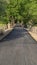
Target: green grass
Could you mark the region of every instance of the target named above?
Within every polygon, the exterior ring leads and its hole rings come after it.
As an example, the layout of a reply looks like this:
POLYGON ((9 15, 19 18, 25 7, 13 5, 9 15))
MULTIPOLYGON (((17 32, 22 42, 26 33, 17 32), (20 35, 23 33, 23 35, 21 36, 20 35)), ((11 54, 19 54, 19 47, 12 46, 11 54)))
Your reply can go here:
POLYGON ((3 27, 5 25, 1 20, 0 23, 0 27, 3 27))

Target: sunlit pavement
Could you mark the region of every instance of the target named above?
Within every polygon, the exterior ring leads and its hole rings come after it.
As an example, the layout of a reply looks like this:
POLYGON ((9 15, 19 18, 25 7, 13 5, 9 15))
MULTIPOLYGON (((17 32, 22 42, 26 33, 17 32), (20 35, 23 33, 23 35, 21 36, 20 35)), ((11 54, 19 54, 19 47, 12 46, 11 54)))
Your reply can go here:
POLYGON ((37 43, 29 34, 23 27, 17 26, 16 26, 13 31, 0 42, 0 65, 37 65, 37 43))

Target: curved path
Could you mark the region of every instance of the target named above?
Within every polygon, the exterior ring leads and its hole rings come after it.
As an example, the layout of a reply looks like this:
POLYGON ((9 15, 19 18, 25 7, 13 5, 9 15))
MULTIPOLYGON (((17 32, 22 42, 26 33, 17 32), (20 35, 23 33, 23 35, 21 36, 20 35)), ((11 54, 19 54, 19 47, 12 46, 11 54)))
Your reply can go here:
POLYGON ((12 32, 1 41, 3 42, 0 42, 0 65, 37 65, 37 42, 30 36, 26 30, 19 26, 16 26, 12 32))

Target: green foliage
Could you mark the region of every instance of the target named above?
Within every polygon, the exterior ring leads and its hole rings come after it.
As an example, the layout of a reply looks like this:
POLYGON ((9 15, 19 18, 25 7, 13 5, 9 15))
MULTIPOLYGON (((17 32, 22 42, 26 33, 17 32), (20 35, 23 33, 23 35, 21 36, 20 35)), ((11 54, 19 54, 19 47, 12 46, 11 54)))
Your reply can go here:
POLYGON ((8 13, 7 9, 7 5, 9 3, 5 0, 1 1, 3 0, 0 0, 0 21, 4 22, 2 23, 7 23, 8 21, 7 11, 8 13))
POLYGON ((19 20, 19 21, 23 20, 24 22, 24 24, 26 24, 31 20, 33 20, 33 24, 37 24, 37 0, 0 0, 0 22, 2 19, 2 21, 7 23, 10 22, 11 22, 12 18, 12 16, 15 20, 19 20), (11 19, 11 20, 10 21, 10 19, 11 19))

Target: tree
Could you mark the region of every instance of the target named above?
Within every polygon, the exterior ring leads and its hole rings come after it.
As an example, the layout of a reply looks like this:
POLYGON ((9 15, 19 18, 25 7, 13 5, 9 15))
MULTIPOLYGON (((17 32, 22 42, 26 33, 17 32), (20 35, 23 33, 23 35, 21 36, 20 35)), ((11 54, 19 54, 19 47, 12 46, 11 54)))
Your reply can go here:
POLYGON ((0 0, 0 20, 1 20, 7 23, 12 21, 12 19, 19 21, 17 20, 22 21, 23 21, 26 26, 27 24, 30 20, 32 20, 34 25, 36 21, 37 24, 37 0, 2 0, 4 1, 0 0))
POLYGON ((3 0, 4 1, 0 0, 0 21, 2 21, 2 23, 7 23, 8 22, 7 13, 7 5, 8 5, 7 1, 3 0))

